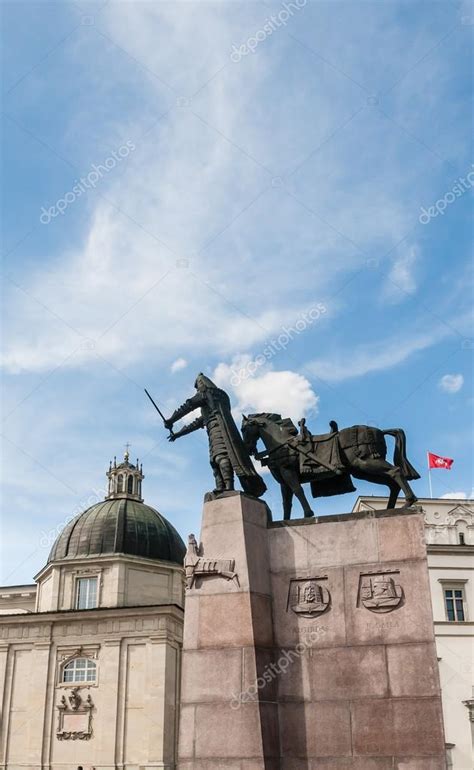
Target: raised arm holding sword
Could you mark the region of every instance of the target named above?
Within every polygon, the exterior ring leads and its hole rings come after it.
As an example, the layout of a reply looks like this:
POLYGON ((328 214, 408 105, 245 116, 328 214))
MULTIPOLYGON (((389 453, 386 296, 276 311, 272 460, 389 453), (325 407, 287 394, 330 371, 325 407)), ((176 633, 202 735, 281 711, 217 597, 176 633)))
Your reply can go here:
POLYGON ((266 490, 266 485, 256 471, 231 413, 231 406, 229 398, 225 391, 219 388, 201 372, 195 380, 196 393, 173 412, 170 418, 166 419, 147 391, 145 392, 162 418, 165 426, 170 432, 168 439, 172 441, 201 428, 206 428, 209 442, 209 457, 215 480, 215 487, 213 494, 217 495, 221 493, 234 490, 234 472, 238 477, 244 492, 259 498, 266 490), (179 419, 199 408, 202 414, 174 434, 173 426, 179 419))

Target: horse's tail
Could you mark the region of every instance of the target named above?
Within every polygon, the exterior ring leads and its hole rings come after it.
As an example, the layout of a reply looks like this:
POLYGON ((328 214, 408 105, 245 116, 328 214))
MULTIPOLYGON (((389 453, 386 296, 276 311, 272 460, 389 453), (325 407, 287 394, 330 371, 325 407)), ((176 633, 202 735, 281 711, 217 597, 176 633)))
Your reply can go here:
POLYGON ((406 480, 415 480, 420 478, 420 476, 416 470, 407 459, 406 450, 406 438, 405 433, 402 429, 396 428, 394 429, 387 429, 382 431, 383 435, 389 435, 395 438, 394 463, 397 467, 399 467, 406 480))

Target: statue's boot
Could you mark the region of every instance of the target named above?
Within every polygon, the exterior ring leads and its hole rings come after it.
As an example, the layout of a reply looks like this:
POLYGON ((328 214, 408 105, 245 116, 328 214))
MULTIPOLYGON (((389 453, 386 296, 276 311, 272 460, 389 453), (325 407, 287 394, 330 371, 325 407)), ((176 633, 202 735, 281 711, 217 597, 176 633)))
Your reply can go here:
POLYGON ((215 480, 215 489, 213 490, 213 494, 218 494, 224 492, 226 488, 224 480, 218 465, 213 466, 213 472, 215 480))
POLYGON ((219 462, 219 468, 224 484, 226 491, 234 491, 234 475, 232 465, 230 461, 227 457, 222 457, 219 462))

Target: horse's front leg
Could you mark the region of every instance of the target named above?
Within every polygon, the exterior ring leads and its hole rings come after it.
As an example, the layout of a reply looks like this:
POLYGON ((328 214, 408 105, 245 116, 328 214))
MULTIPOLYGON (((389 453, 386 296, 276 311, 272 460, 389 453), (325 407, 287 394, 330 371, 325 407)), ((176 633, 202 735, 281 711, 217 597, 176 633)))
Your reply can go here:
POLYGON ((276 481, 279 483, 282 497, 283 510, 284 520, 289 520, 291 517, 293 495, 293 491, 286 482, 283 477, 280 469, 273 465, 268 466, 272 474, 276 481))
POLYGON ((314 514, 304 492, 303 488, 299 480, 299 476, 297 471, 288 467, 280 469, 283 479, 297 498, 302 506, 305 517, 313 517, 314 514))
POLYGON ((282 496, 283 508, 284 520, 290 520, 291 516, 293 493, 292 489, 283 481, 280 484, 282 496))

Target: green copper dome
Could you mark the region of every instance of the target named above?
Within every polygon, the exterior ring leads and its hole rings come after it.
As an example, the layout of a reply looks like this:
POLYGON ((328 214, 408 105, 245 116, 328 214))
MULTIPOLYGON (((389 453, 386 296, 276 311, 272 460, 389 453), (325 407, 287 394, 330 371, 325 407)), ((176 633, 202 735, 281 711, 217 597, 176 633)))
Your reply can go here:
POLYGON ((56 540, 49 555, 48 563, 57 560, 99 555, 122 554, 132 555, 182 564, 184 559, 185 546, 180 536, 173 526, 157 511, 139 500, 125 497, 108 499, 92 506, 68 523, 56 540))

